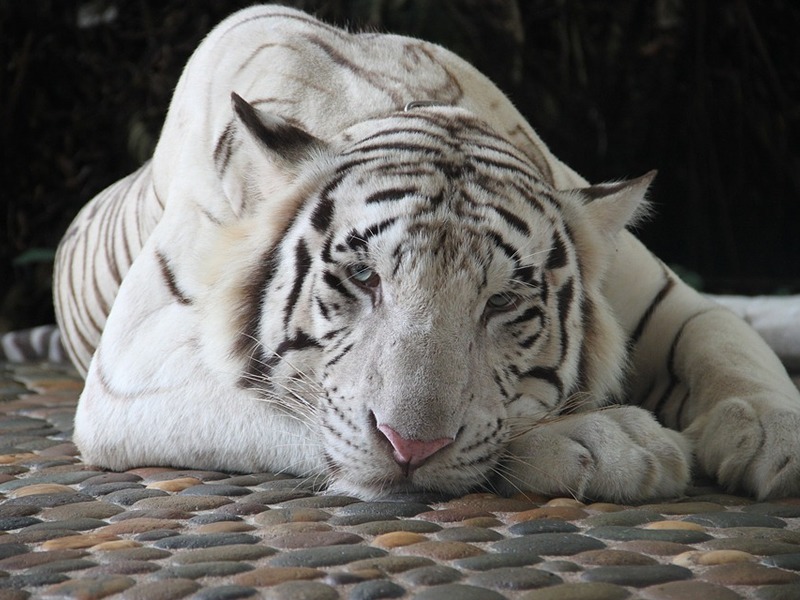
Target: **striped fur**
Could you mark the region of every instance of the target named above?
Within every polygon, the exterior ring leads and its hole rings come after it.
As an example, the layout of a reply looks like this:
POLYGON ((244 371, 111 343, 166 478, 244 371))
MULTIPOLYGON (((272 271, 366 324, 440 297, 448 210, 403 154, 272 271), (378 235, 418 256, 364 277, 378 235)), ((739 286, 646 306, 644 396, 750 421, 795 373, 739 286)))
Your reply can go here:
POLYGON ((88 375, 76 418, 75 438, 86 460, 117 470, 150 463, 236 470, 280 470, 319 477, 333 489, 370 498, 392 491, 428 489, 459 493, 480 485, 621 501, 680 494, 688 480, 694 444, 697 463, 725 484, 765 496, 800 492, 800 400, 776 357, 741 320, 691 290, 624 230, 646 207, 644 196, 653 176, 593 187, 556 159, 503 95, 474 69, 440 47, 398 36, 346 33, 291 9, 256 6, 231 16, 214 30, 193 55, 178 85, 153 161, 95 198, 78 217, 59 248, 55 286, 59 321, 70 357, 88 375))

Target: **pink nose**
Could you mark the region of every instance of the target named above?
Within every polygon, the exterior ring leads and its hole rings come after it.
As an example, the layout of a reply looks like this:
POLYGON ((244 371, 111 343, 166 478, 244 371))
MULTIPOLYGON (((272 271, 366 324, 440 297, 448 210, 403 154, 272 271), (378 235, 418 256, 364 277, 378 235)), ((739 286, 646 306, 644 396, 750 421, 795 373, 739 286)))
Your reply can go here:
POLYGON ((455 438, 440 438, 430 441, 426 441, 404 438, 389 426, 385 425, 378 425, 378 428, 388 440, 391 444, 394 450, 393 457, 399 464, 414 467, 418 466, 428 458, 439 450, 453 442, 455 438))

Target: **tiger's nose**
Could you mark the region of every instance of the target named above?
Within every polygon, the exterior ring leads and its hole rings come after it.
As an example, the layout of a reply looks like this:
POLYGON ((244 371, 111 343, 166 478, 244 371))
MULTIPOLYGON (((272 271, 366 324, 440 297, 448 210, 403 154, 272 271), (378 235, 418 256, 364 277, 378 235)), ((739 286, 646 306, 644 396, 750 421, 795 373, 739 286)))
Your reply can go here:
POLYGON ((454 441, 454 438, 444 437, 429 441, 404 438, 390 426, 384 424, 377 427, 390 443, 394 451, 393 456, 396 462, 407 468, 414 468, 420 465, 431 456, 454 441))

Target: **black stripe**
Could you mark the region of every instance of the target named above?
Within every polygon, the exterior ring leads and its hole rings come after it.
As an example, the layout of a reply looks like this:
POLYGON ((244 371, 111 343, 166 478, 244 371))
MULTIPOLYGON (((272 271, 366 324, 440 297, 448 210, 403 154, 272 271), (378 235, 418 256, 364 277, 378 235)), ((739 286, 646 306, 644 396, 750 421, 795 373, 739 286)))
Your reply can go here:
POLYGON ((263 347, 259 341, 259 329, 263 296, 277 269, 279 242, 265 253, 257 266, 246 280, 248 284, 243 288, 238 307, 238 334, 234 342, 232 351, 236 355, 243 356, 247 361, 240 383, 243 387, 248 387, 254 381, 250 378, 263 372, 266 366, 267 360, 263 347))
POLYGON ((373 144, 357 147, 342 153, 345 156, 349 155, 366 154, 373 151, 379 151, 384 159, 383 153, 390 152, 419 152, 425 154, 432 154, 441 155, 441 148, 419 144, 404 142, 387 143, 382 144, 373 144))
POLYGON ((560 324, 560 335, 561 353, 560 360, 563 360, 569 345, 569 334, 567 322, 574 297, 574 282, 571 277, 556 293, 557 310, 560 324))
POLYGON ((379 235, 398 220, 395 216, 369 227, 365 232, 358 232, 351 230, 345 240, 345 245, 354 251, 359 251, 366 250, 369 240, 374 236, 379 235))
POLYGON ((520 232, 524 235, 529 236, 531 232, 525 221, 504 208, 493 204, 487 204, 486 206, 492 209, 507 222, 508 225, 520 232))
POLYGON ((330 195, 335 188, 341 183, 343 177, 338 177, 327 184, 321 193, 320 198, 311 214, 311 222, 316 231, 322 233, 326 232, 330 226, 332 221, 334 209, 334 201, 330 195))
POLYGON ((165 284, 177 302, 183 305, 192 305, 192 300, 183 293, 179 288, 176 281, 174 273, 169 265, 166 257, 160 251, 156 251, 156 255, 165 284))
POLYGON ((326 367, 330 367, 337 363, 342 358, 353 348, 354 344, 349 344, 340 352, 329 361, 326 363, 326 367))
POLYGON ((674 337, 669 349, 667 361, 667 371, 669 379, 667 387, 665 391, 652 409, 652 411, 661 422, 664 422, 661 414, 675 389, 681 381, 675 371, 675 358, 677 347, 681 340, 687 326, 691 322, 696 318, 716 309, 717 308, 709 308, 696 313, 685 320, 674 337))
POLYGON ((356 300, 355 296, 351 293, 343 283, 341 279, 329 271, 325 271, 323 275, 323 281, 330 287, 351 300, 356 300))
POLYGON ((540 319, 544 316, 540 307, 535 306, 527 309, 520 315, 511 321, 508 322, 507 325, 515 325, 533 320, 534 319, 540 319))
POLYGON ((379 191, 372 194, 365 199, 365 204, 369 204, 387 201, 395 201, 404 199, 408 196, 418 194, 418 189, 411 187, 406 188, 391 188, 379 191))
POLYGON ((485 235, 492 241, 496 247, 500 248, 515 264, 515 270, 518 265, 517 260, 518 250, 507 244, 500 233, 491 230, 485 235))
POLYGON ((217 168, 218 175, 222 175, 226 170, 232 155, 233 145, 232 143, 235 130, 234 121, 230 121, 218 139, 213 155, 213 160, 217 168))
POLYGON ((665 271, 666 281, 643 313, 638 323, 630 337, 628 343, 628 347, 632 349, 638 343, 653 315, 661 303, 674 287, 676 283, 671 275, 665 271))
POLYGON ((557 389, 559 398, 563 397, 563 384, 561 378, 556 369, 551 367, 538 366, 529 370, 523 374, 523 378, 529 378, 542 380, 548 383, 557 389))
POLYGON ((553 237, 552 248, 547 258, 546 267, 549 270, 553 270, 563 268, 567 263, 567 252, 562 237, 558 232, 554 232, 553 237))
POLYGON ((295 269, 296 271, 292 287, 288 296, 284 314, 284 327, 288 328, 293 313, 301 291, 302 287, 311 265, 311 258, 304 240, 299 240, 295 248, 295 269))

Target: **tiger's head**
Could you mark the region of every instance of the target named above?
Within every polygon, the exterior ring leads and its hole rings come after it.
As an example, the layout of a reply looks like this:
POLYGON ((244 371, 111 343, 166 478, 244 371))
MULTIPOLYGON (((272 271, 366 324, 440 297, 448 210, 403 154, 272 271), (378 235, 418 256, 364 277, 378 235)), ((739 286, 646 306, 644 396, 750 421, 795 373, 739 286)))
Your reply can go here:
POLYGON ((234 94, 238 148, 222 180, 233 218, 220 225, 207 263, 206 353, 236 385, 306 423, 308 437, 298 441, 318 454, 316 473, 328 476, 332 489, 368 498, 395 491, 426 490, 461 493, 492 478, 511 438, 545 416, 557 414, 576 397, 598 402, 619 393, 625 358, 623 335, 601 293, 603 273, 614 252, 617 235, 640 211, 651 175, 629 182, 569 191, 555 191, 526 155, 470 112, 456 107, 425 106, 360 122, 325 142, 283 119, 262 113, 234 94))

